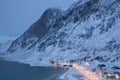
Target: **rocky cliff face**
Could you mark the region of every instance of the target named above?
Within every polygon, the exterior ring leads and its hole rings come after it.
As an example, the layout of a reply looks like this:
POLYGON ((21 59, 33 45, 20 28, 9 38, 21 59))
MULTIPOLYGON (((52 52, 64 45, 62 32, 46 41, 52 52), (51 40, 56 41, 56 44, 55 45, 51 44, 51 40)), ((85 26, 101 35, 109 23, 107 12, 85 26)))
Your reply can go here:
POLYGON ((21 48, 24 49, 29 47, 33 44, 39 39, 40 39, 46 35, 48 33, 52 26, 55 22, 56 18, 61 14, 61 11, 59 9, 51 8, 49 9, 47 9, 43 14, 39 20, 30 26, 30 28, 26 31, 17 39, 13 42, 8 50, 8 52, 12 53, 21 48))
POLYGON ((120 53, 119 55, 120 49, 120 36, 119 38, 120 32, 120 1, 118 0, 80 0, 72 5, 67 11, 63 12, 61 10, 52 8, 45 11, 39 20, 35 23, 20 37, 12 43, 8 50, 10 54, 5 56, 6 59, 18 61, 33 64, 38 65, 42 63, 46 63, 50 61, 51 60, 61 60, 65 59, 69 61, 71 60, 84 61, 88 61, 93 62, 97 66, 101 63, 103 63, 110 67, 114 66, 118 66, 120 61, 120 53))

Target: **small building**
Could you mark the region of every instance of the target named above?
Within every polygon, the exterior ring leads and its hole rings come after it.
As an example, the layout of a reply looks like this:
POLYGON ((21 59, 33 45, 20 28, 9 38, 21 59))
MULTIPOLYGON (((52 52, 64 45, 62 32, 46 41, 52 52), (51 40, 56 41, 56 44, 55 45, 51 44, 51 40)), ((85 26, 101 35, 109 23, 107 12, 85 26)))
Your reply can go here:
POLYGON ((49 62, 53 65, 58 65, 60 63, 55 61, 51 61, 49 62))
POLYGON ((115 77, 116 79, 120 79, 120 74, 116 74, 115 77))
POLYGON ((111 74, 107 72, 101 71, 99 73, 100 76, 106 76, 107 77, 111 76, 111 74))

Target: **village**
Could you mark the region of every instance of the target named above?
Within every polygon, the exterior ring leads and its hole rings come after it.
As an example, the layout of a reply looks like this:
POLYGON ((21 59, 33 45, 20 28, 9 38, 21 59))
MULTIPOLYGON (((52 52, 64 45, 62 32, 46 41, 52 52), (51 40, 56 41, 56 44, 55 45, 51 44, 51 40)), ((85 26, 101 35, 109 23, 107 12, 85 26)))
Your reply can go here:
MULTIPOLYGON (((88 71, 83 67, 80 65, 84 64, 88 66, 92 64, 90 62, 86 62, 84 63, 80 61, 78 62, 70 62, 65 60, 60 62, 56 61, 52 61, 49 63, 53 66, 59 67, 60 66, 70 68, 74 68, 83 73, 86 77, 89 76, 87 77, 91 76, 93 78, 89 80, 100 80, 96 78, 99 77, 103 77, 113 79, 120 79, 120 73, 118 72, 117 71, 117 70, 120 70, 120 68, 118 67, 113 67, 114 71, 115 69, 116 71, 116 72, 110 73, 106 71, 97 71, 93 69, 92 71, 88 71), (88 76, 86 76, 86 75, 87 75, 88 76)), ((104 65, 101 65, 100 68, 105 67, 104 65)))

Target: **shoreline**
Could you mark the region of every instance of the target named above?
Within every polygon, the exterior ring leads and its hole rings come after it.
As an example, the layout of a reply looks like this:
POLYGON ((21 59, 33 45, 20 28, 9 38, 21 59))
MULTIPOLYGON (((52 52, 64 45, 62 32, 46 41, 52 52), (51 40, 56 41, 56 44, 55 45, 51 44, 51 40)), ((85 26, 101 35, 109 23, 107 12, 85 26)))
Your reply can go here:
MULTIPOLYGON (((4 68, 5 69, 5 68, 10 68, 10 71, 13 70, 13 72, 17 73, 15 72, 16 70, 14 71, 14 69, 17 69, 18 70, 20 69, 22 72, 25 72, 26 75, 26 70, 28 71, 29 70, 30 72, 33 72, 32 74, 36 73, 35 74, 43 75, 43 74, 47 76, 47 75, 52 75, 45 78, 45 80, 54 80, 55 77, 55 80, 62 80, 60 79, 60 76, 62 76, 63 74, 66 73, 69 69, 66 69, 65 71, 63 67, 57 67, 57 66, 30 66, 31 65, 25 64, 25 63, 16 62, 16 61, 8 61, 8 60, 3 60, 3 59, 0 59, 1 68, 4 68), (37 72, 39 72, 39 70, 42 70, 43 69, 43 73, 41 72, 40 73, 37 73, 37 72), (46 74, 44 72, 50 72, 50 73, 47 73, 46 74), (48 69, 48 71, 46 71, 46 69, 48 69), (27 69, 24 71, 24 69, 27 69), (33 71, 35 71, 34 73, 33 71), (5 68, 4 67, 5 66, 5 68), (36 71, 37 70, 37 72, 36 71), (52 72, 51 71, 52 70, 52 72), (22 69, 23 68, 23 69, 22 69), (38 70, 37 69, 38 69, 38 70), (45 70, 44 69, 45 69, 45 70), (49 71, 50 70, 50 71, 49 71), (59 78, 59 79, 58 79, 59 78)), ((2 75, 4 75, 2 73, 4 73, 4 71, 3 72, 1 72, 2 75)), ((11 75, 12 75, 12 72, 11 72, 11 75)), ((19 72, 18 72, 19 73, 19 72)), ((7 73, 6 74, 7 74, 7 73)), ((0 77, 1 78, 1 77, 0 77)), ((24 78, 24 77, 23 77, 24 78)), ((40 78, 39 79, 40 79, 40 78)))

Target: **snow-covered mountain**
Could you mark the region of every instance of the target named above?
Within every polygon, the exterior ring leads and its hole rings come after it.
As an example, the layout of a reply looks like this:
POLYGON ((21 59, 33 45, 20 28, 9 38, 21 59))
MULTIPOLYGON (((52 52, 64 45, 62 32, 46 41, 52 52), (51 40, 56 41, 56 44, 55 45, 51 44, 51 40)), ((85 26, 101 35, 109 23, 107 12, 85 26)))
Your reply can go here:
POLYGON ((10 60, 27 63, 34 65, 39 65, 47 63, 52 60, 64 60, 64 59, 68 61, 72 60, 81 61, 88 61, 92 63, 93 63, 93 65, 98 67, 101 63, 108 67, 111 71, 113 66, 120 66, 120 0, 79 0, 79 1, 72 4, 70 8, 66 11, 63 11, 59 9, 51 8, 46 10, 38 21, 34 23, 34 24, 17 39, 13 42, 7 51, 9 53, 3 58, 10 60))
POLYGON ((6 50, 10 47, 11 43, 16 39, 12 37, 13 38, 6 36, 0 34, 0 53, 2 53, 6 52, 6 50))

